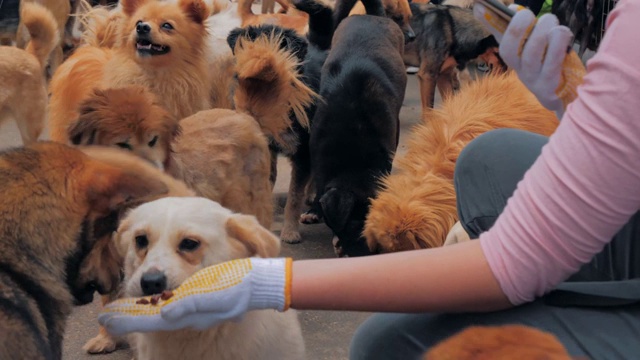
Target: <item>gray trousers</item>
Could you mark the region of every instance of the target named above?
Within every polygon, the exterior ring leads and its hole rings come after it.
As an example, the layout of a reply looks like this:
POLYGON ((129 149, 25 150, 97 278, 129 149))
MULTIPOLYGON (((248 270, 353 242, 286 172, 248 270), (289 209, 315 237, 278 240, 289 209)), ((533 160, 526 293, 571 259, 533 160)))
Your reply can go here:
MULTIPOLYGON (((592 359, 640 359, 640 211, 621 229, 607 246, 577 273, 549 294, 530 303, 504 311, 484 313, 442 314, 375 314, 361 325, 352 339, 350 360, 404 359, 417 359, 433 345, 471 325, 525 324, 553 333, 574 356, 586 356, 592 359)), ((462 225, 473 240, 491 227, 527 170, 539 155, 547 141, 546 137, 518 130, 503 129, 489 132, 472 141, 461 153, 456 165, 454 180, 458 203, 458 214, 462 225)))

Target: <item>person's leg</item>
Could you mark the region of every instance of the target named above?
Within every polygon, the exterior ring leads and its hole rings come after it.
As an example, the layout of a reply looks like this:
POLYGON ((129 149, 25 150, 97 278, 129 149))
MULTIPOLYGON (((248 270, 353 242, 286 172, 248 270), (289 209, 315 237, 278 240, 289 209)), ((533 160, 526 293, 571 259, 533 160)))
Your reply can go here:
POLYGON ((390 360, 397 359, 408 360, 419 359, 430 348, 445 339, 472 325, 494 325, 521 324, 531 326, 554 334, 572 356, 586 356, 592 359, 635 359, 640 353, 640 342, 636 341, 640 333, 640 305, 612 308, 565 308, 546 306, 542 300, 505 311, 488 313, 442 314, 377 314, 372 316, 359 327, 351 343, 350 360, 390 360))
MULTIPOLYGON (((481 233, 491 228, 502 211, 525 173, 538 157, 548 138, 537 134, 511 129, 501 129, 488 132, 476 138, 463 149, 457 160, 454 176, 458 213, 461 225, 472 239, 478 238, 481 233)), ((591 262, 582 267, 580 271, 572 276, 568 281, 608 281, 640 278, 640 211, 626 224, 591 262)))

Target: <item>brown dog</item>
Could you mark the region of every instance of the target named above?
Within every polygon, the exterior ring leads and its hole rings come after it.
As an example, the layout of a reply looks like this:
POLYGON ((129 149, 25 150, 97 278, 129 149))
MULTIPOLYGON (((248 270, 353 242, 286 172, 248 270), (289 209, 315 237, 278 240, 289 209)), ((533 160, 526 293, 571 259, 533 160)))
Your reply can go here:
POLYGON ((298 34, 302 35, 306 34, 308 27, 307 23, 309 18, 308 14, 299 11, 290 7, 288 13, 264 14, 257 14, 253 13, 252 8, 253 0, 238 0, 238 13, 241 18, 243 27, 252 25, 254 26, 264 24, 278 25, 284 28, 295 30, 298 34))
POLYGON ((36 3, 25 3, 22 7, 22 23, 30 34, 31 39, 24 50, 16 47, 6 46, 0 46, 0 123, 12 116, 18 125, 23 143, 27 144, 37 140, 43 129, 48 101, 44 71, 49 55, 58 42, 57 25, 50 11, 36 3))
POLYGON ((131 203, 146 197, 165 193, 168 189, 162 183, 141 173, 101 162, 65 145, 42 142, 0 153, 0 196, 3 200, 0 208, 0 288, 0 357, 4 359, 61 359, 62 339, 66 321, 74 303, 81 305, 92 301, 94 292, 107 293, 113 290, 120 278, 120 267, 108 264, 117 264, 119 260, 102 251, 116 228, 120 211, 131 203))
POLYGON ((544 108, 535 97, 519 80, 513 71, 503 75, 488 75, 462 88, 459 93, 445 100, 440 108, 424 112, 423 123, 415 128, 409 140, 407 153, 397 161, 396 173, 384 178, 383 189, 372 202, 365 226, 364 233, 371 251, 391 252, 441 246, 451 228, 457 220, 456 199, 453 182, 454 168, 459 154, 466 144, 483 133, 497 128, 514 128, 549 136, 558 126, 557 117, 550 111, 544 108))
POLYGON ((422 360, 510 360, 514 359, 523 360, 571 360, 572 358, 564 347, 554 335, 531 327, 520 325, 505 325, 501 326, 472 326, 441 342, 427 352, 422 360))

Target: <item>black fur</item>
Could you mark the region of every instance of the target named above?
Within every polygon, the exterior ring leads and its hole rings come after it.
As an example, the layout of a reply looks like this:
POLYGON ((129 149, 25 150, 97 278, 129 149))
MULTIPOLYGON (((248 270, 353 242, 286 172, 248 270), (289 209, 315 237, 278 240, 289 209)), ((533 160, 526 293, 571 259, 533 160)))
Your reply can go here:
POLYGON ((398 145, 399 127, 399 113, 404 98, 407 78, 401 55, 405 38, 399 28, 388 18, 366 15, 350 17, 342 21, 336 30, 332 48, 322 69, 320 94, 324 101, 319 103, 312 123, 310 141, 310 152, 316 191, 315 208, 319 210, 327 223, 339 240, 335 245, 339 255, 357 256, 371 254, 361 234, 371 198, 375 197, 380 177, 390 172, 394 153, 398 145))
POLYGON ((235 28, 227 35, 227 42, 235 55, 235 46, 239 37, 245 37, 253 41, 260 36, 273 34, 281 36, 280 48, 284 49, 293 54, 297 57, 299 62, 303 62, 307 52, 307 42, 302 38, 293 30, 284 28, 274 25, 260 25, 256 26, 250 26, 242 28, 235 28))

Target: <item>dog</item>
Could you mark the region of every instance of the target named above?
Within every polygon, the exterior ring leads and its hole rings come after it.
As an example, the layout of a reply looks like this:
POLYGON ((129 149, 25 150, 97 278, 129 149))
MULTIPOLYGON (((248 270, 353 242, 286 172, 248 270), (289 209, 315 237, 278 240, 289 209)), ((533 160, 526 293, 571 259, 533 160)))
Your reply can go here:
POLYGON ((174 116, 180 119, 210 108, 210 91, 208 63, 205 56, 207 31, 205 24, 210 12, 203 0, 180 0, 179 4, 149 0, 122 0, 121 4, 126 23, 123 28, 124 46, 113 48, 88 46, 79 48, 56 71, 50 83, 51 96, 49 116, 50 136, 53 141, 66 141, 68 124, 77 118, 78 104, 87 97, 94 88, 115 87, 136 84, 145 86, 161 100, 164 107, 174 116))
POLYGON ((255 26, 260 24, 271 25, 277 25, 289 29, 295 30, 298 34, 303 35, 307 32, 308 15, 306 13, 300 12, 292 8, 290 8, 288 13, 264 14, 257 14, 253 13, 252 8, 253 0, 238 0, 238 13, 242 20, 242 28, 251 25, 255 26))
POLYGON ((404 36, 401 30, 392 20, 381 16, 359 15, 346 18, 336 29, 330 51, 321 73, 320 95, 324 101, 318 104, 312 123, 309 142, 313 177, 316 187, 315 208, 334 233, 334 247, 338 256, 357 256, 370 254, 361 233, 370 201, 376 195, 378 178, 390 172, 393 158, 399 139, 399 114, 404 98, 407 79, 402 58, 404 36))
POLYGON ((103 252, 110 242, 112 232, 116 230, 119 213, 132 202, 165 193, 167 189, 163 183, 136 170, 104 163, 66 145, 49 142, 37 142, 24 147, 14 148, 0 153, 0 195, 2 199, 0 225, 0 326, 3 335, 0 339, 0 357, 8 359, 62 359, 62 341, 67 318, 75 305, 91 303, 95 291, 104 294, 113 290, 120 278, 120 267, 115 253, 103 252))
POLYGON ((20 0, 7 0, 2 3, 0 14, 0 45, 8 46, 12 46, 15 41, 16 35, 20 21, 20 0))
POLYGON ((475 18, 471 10, 453 6, 426 4, 411 4, 412 17, 411 24, 416 33, 416 39, 405 47, 404 60, 407 65, 419 67, 418 75, 420 88, 421 104, 423 110, 434 107, 436 84, 443 99, 458 91, 460 87, 458 72, 464 69, 469 61, 479 58, 489 65, 492 70, 497 72, 506 71, 507 67, 498 54, 499 46, 492 34, 475 18))
MULTIPOLYGON (((408 0, 382 0, 382 3, 387 17, 388 17, 398 24, 402 30, 405 36, 405 43, 408 43, 414 40, 416 36, 414 31, 411 26, 411 21, 412 13, 408 0)), ((353 6, 348 16, 357 15, 362 15, 367 14, 365 6, 361 1, 357 1, 353 6)))
MULTIPOLYGON (((198 270, 230 260, 254 256, 265 257, 277 257, 280 251, 280 240, 267 229, 261 226, 255 217, 235 213, 210 200, 203 198, 166 198, 141 205, 128 214, 118 228, 117 244, 125 256, 125 295, 129 297, 139 297, 174 289, 198 270)), ((252 359, 287 359, 296 360, 304 358, 304 344, 300 326, 295 311, 280 313, 270 310, 259 310, 248 313, 240 321, 230 321, 200 332, 190 329, 164 332, 134 334, 136 358, 140 360, 181 358, 233 360, 252 359)))
POLYGON ((383 189, 372 202, 363 232, 371 252, 392 252, 442 246, 447 234, 457 220, 456 199, 453 181, 455 163, 461 150, 473 139, 490 130, 502 128, 515 128, 548 136, 553 133, 558 125, 558 120, 554 113, 544 108, 535 97, 519 80, 513 70, 503 74, 492 74, 484 76, 462 88, 460 92, 444 101, 440 108, 424 111, 422 124, 414 128, 407 143, 407 153, 396 161, 395 173, 380 180, 383 189))
POLYGON ((10 46, 0 46, 0 81, 2 88, 0 95, 0 123, 10 117, 14 118, 18 126, 23 143, 27 144, 38 140, 44 126, 48 99, 44 71, 50 54, 59 41, 57 25, 50 11, 37 3, 23 3, 21 10, 22 23, 28 31, 31 39, 24 50, 10 46))
POLYGON ((471 326, 442 341, 432 348, 424 355, 423 360, 439 360, 452 359, 465 360, 482 359, 505 360, 511 359, 532 360, 540 359, 557 360, 569 360, 573 359, 559 340, 552 334, 532 327, 520 325, 502 325, 500 326, 471 326))

